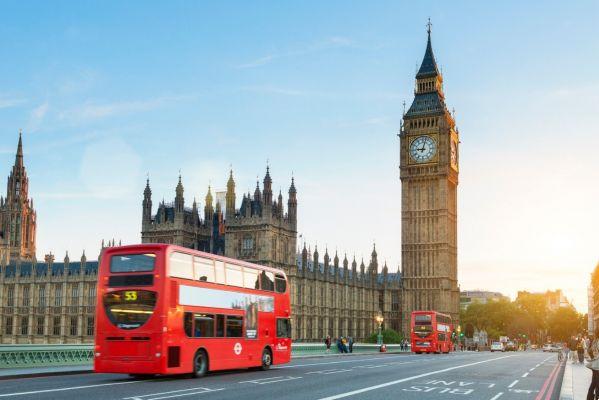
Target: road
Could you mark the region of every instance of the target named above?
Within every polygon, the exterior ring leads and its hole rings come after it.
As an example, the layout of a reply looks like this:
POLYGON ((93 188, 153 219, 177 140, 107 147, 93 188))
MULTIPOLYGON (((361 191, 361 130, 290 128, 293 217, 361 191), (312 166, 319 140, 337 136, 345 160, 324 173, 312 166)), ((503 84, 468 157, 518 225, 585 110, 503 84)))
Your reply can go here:
POLYGON ((385 354, 298 359, 287 365, 273 366, 268 372, 243 370, 215 373, 199 379, 175 377, 136 380, 123 375, 91 374, 29 378, 2 381, 0 388, 0 399, 87 399, 147 400, 182 399, 231 400, 245 399, 312 399, 316 400, 355 399, 390 399, 394 398, 427 400, 432 399, 513 400, 549 400, 558 398, 561 377, 556 354, 539 352, 487 353, 465 352, 443 355, 385 354))

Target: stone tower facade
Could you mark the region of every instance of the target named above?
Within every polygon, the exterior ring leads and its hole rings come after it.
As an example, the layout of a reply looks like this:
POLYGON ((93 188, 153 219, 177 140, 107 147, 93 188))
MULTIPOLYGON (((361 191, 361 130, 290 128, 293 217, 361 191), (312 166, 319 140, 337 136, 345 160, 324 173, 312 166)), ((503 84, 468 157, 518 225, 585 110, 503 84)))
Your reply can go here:
POLYGON ((0 262, 6 264, 12 259, 19 259, 31 261, 35 258, 36 244, 36 213, 33 207, 33 200, 28 198, 28 188, 29 180, 24 166, 23 155, 22 136, 20 132, 15 162, 8 178, 6 198, 0 196, 0 242, 2 258, 0 262))
POLYGON ((454 119, 446 107, 443 89, 443 78, 437 66, 433 52, 429 24, 427 45, 423 61, 416 76, 415 96, 412 104, 403 118, 403 124, 400 136, 400 175, 402 190, 402 262, 403 284, 403 332, 409 332, 410 315, 413 310, 433 310, 451 315, 455 323, 459 318, 459 291, 457 277, 457 201, 459 136, 454 119))

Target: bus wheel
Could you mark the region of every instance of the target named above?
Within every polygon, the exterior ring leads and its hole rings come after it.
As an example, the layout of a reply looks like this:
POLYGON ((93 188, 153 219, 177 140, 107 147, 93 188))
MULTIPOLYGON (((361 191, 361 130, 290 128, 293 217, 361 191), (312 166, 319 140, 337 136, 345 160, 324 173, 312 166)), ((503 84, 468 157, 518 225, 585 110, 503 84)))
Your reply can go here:
POLYGON ((204 376, 208 371, 208 356, 204 350, 198 350, 194 356, 193 365, 193 370, 192 377, 197 378, 204 376))
POLYGON ((270 349, 266 348, 263 351, 261 359, 261 365, 260 369, 264 371, 269 370, 270 367, 272 363, 272 355, 270 349))

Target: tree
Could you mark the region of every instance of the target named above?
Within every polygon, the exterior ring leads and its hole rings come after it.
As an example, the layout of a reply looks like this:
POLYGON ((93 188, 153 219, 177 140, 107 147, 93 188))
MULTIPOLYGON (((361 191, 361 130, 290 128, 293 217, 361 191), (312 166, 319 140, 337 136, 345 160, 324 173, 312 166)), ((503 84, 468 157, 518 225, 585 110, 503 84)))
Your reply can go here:
MULTIPOLYGON (((381 331, 383 338, 383 343, 388 344, 395 344, 400 343, 403 338, 402 334, 392 329, 385 329, 381 331)), ((373 332, 366 340, 367 343, 377 343, 377 338, 378 332, 373 332)))
POLYGON ((524 312, 529 321, 529 330, 526 334, 535 341, 539 341, 541 333, 545 330, 548 312, 546 300, 544 294, 537 293, 519 292, 518 297, 515 302, 517 307, 524 312))
POLYGON ((581 315, 577 313, 573 307, 561 307, 549 314, 547 321, 547 327, 553 341, 567 341, 572 336, 581 332, 581 315))

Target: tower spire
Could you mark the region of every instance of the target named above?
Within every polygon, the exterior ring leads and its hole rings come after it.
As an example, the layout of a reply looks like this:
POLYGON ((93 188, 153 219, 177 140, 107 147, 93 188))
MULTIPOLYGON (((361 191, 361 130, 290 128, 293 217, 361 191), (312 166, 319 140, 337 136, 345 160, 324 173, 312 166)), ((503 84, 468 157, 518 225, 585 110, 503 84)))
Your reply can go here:
POLYGON ((22 131, 20 128, 19 133, 19 135, 18 146, 15 161, 15 166, 22 168, 23 166, 23 158, 22 139, 22 131))

